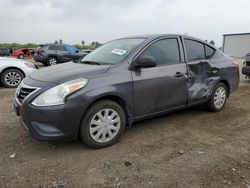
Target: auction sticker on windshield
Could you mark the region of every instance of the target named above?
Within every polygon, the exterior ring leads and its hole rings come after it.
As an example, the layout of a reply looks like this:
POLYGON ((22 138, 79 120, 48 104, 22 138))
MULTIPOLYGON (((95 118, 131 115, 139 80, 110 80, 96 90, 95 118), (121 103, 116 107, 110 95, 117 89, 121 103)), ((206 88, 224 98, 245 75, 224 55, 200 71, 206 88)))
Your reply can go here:
POLYGON ((118 49, 113 49, 111 52, 111 53, 122 56, 123 55, 127 52, 126 50, 118 49))

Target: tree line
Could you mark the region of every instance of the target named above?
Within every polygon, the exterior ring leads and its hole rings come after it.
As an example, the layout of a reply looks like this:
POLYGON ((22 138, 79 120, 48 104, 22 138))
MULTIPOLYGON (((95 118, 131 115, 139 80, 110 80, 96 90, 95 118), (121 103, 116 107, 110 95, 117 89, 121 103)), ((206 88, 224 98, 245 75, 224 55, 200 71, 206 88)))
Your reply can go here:
MULTIPOLYGON (((18 49, 23 48, 37 48, 39 45, 40 44, 30 43, 25 44, 15 43, 0 43, 0 48, 14 48, 18 49)), ((88 49, 93 50, 102 45, 101 43, 97 42, 93 42, 89 44, 85 44, 84 40, 83 42, 82 40, 80 44, 76 44, 72 45, 79 49, 81 50, 88 49)), ((58 42, 57 40, 53 43, 58 44, 62 44, 63 42, 61 38, 58 42)))

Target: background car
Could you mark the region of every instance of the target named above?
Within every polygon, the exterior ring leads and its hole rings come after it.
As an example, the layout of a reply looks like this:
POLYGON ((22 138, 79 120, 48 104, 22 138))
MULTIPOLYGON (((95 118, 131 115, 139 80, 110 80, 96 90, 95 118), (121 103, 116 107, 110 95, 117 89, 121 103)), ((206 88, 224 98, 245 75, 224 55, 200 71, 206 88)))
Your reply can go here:
POLYGON ((34 49, 30 48, 23 48, 21 49, 13 50, 12 56, 16 57, 20 59, 28 58, 32 58, 34 53, 34 49))
POLYGON ((72 61, 77 61, 81 59, 88 54, 86 52, 82 52, 78 49, 73 46, 65 44, 47 44, 45 45, 41 45, 38 47, 36 52, 34 56, 34 60, 37 62, 40 62, 48 66, 55 65, 59 63, 67 62, 72 61))
POLYGON ((10 56, 11 54, 11 49, 9 48, 0 48, 0 56, 10 56))
POLYGON ((92 52, 94 50, 86 49, 81 51, 84 52, 88 54, 92 52))
POLYGON ((37 70, 37 68, 34 64, 24 60, 21 60, 13 58, 0 57, 0 74, 1 82, 5 87, 9 87, 9 88, 13 87, 17 87, 21 82, 23 78, 29 75, 36 70, 37 70))
POLYGON ((244 65, 246 65, 242 67, 242 74, 243 74, 248 78, 250 79, 250 53, 248 53, 247 55, 246 53, 244 65))

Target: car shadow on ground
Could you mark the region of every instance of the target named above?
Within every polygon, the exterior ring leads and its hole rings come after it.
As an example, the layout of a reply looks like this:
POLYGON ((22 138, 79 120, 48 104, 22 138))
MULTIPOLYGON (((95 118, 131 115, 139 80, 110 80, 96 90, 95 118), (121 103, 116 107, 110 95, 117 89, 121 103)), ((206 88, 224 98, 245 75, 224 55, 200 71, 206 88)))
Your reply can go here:
MULTIPOLYGON (((134 133, 139 134, 145 129, 153 129, 158 127, 160 129, 165 126, 169 126, 172 124, 166 124, 163 122, 171 122, 172 119, 175 119, 181 116, 189 116, 193 114, 198 114, 200 115, 210 113, 214 113, 209 111, 208 111, 206 106, 204 105, 201 105, 193 107, 184 109, 177 111, 172 112, 163 114, 155 117, 150 118, 133 123, 131 127, 127 127, 122 137, 116 145, 127 144, 128 139, 135 139, 136 142, 136 135, 134 135, 134 133)), ((83 144, 79 136, 79 138, 75 141, 39 141, 33 140, 34 145, 36 144, 40 145, 40 143, 44 147, 50 149, 60 149, 58 148, 65 150, 66 153, 67 149, 70 153, 73 150, 71 149, 87 151, 92 149, 87 147, 83 144)))

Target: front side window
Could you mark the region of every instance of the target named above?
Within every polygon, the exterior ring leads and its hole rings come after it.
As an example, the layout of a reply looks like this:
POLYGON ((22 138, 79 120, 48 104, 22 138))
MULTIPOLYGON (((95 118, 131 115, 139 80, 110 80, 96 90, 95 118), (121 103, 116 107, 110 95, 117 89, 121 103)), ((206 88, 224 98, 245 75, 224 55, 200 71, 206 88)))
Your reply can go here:
POLYGON ((187 55, 188 61, 192 61, 196 60, 205 59, 205 54, 204 45, 201 43, 193 40, 185 39, 185 43, 187 55))
POLYGON ((66 48, 68 52, 73 53, 75 53, 79 50, 73 46, 67 45, 65 45, 66 48))
POLYGON ((177 39, 164 39, 154 43, 145 50, 140 56, 141 57, 153 57, 158 65, 167 64, 171 64, 180 63, 180 55, 178 41, 177 39))
POLYGON ((142 43, 145 39, 141 38, 129 38, 127 39, 120 39, 109 42, 103 45, 92 52, 83 58, 81 62, 83 63, 88 62, 92 62, 100 64, 116 64, 122 62, 138 45, 142 43))

